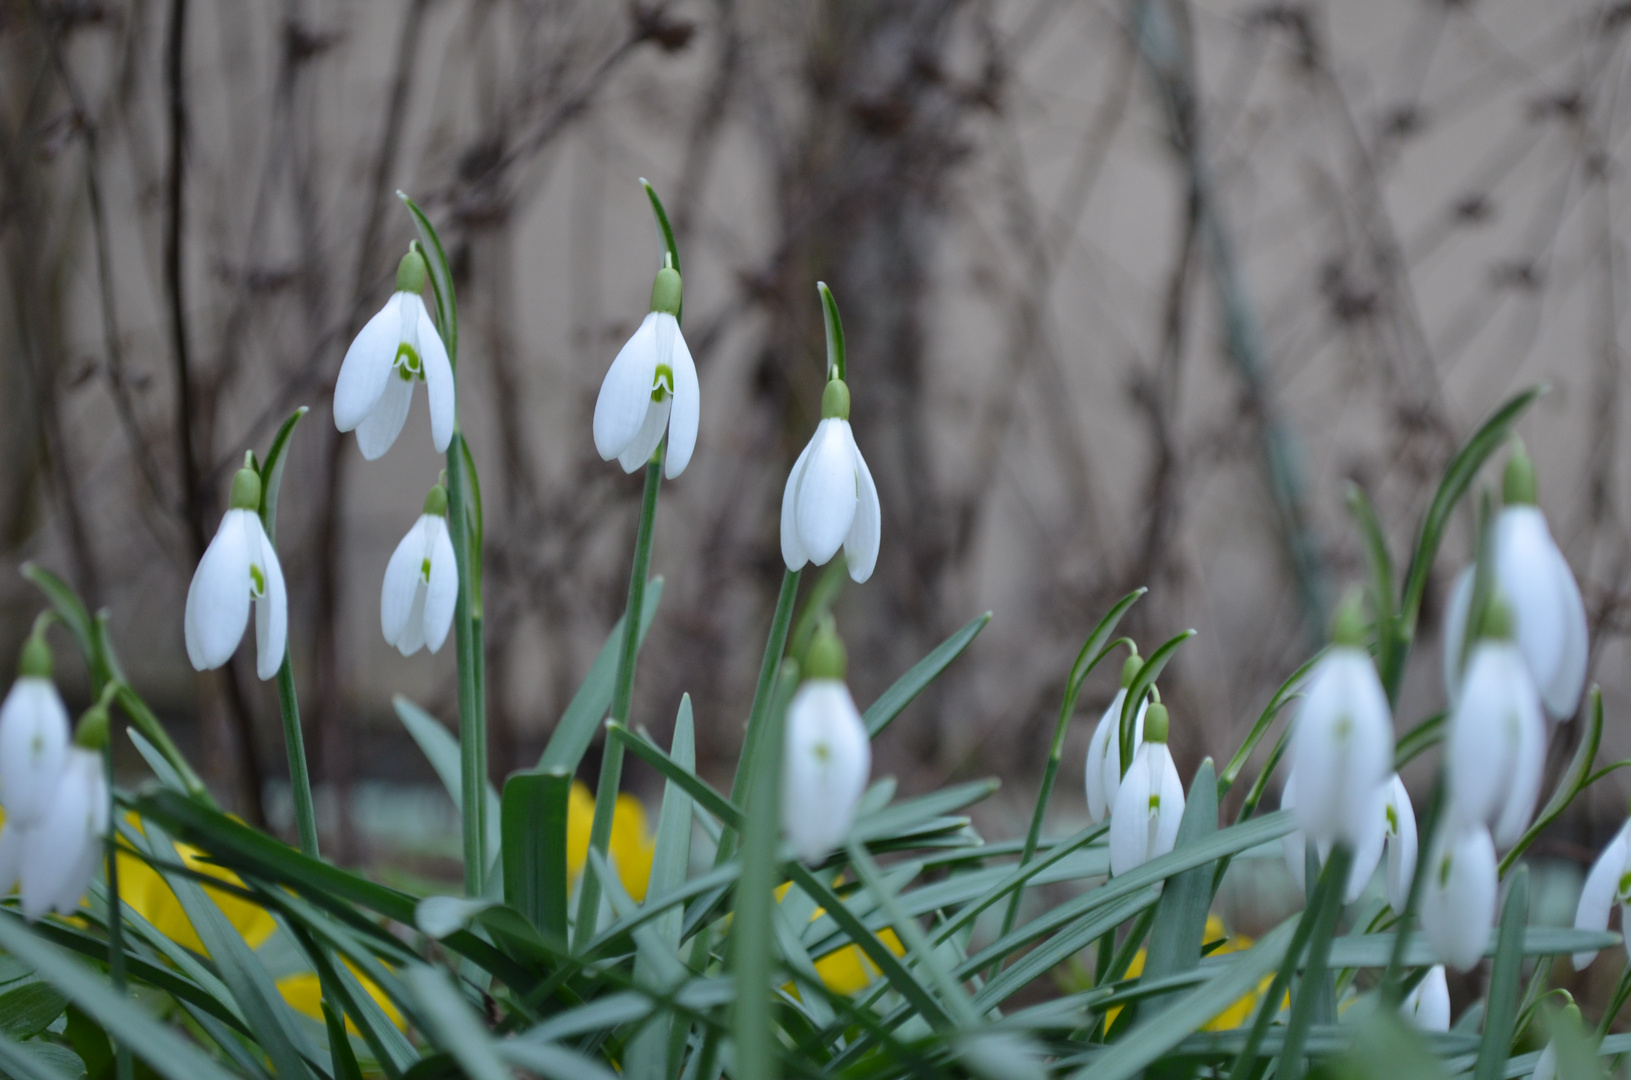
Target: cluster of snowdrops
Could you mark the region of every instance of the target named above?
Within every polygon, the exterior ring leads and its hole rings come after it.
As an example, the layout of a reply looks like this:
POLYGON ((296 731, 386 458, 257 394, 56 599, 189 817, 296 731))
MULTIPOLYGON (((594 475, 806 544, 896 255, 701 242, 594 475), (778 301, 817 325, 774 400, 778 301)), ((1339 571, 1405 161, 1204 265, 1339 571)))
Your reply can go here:
MULTIPOLYGON (((929 1005, 937 999, 959 1031, 1001 1014, 972 1006, 1004 978, 1003 961, 974 965, 969 952, 974 914, 1008 900, 999 941, 1014 933, 1026 885, 1046 866, 1099 853, 1077 876, 1135 884, 1142 867, 1166 867, 1139 916, 1098 930, 1094 980, 1065 1044, 1088 1047, 1082 1059, 1026 1041, 1015 1062, 1109 1071, 1100 1055, 1137 1022, 1125 992, 1166 947, 1159 912, 1176 897, 1185 838, 1217 830, 1216 791, 1191 812, 1167 743, 1176 730, 1154 680, 1182 638, 1142 658, 1130 639, 1108 640, 1133 594, 1096 628, 1070 680, 1052 759, 1027 839, 1002 848, 1001 878, 965 918, 927 907, 903 915, 872 864, 863 824, 894 792, 871 798, 871 736, 972 639, 971 633, 915 683, 882 722, 859 711, 845 683, 845 649, 826 605, 789 636, 801 570, 837 559, 857 585, 873 575, 882 535, 879 493, 853 435, 842 325, 830 291, 818 287, 829 336, 820 423, 786 479, 779 530, 786 568, 735 786, 710 827, 718 890, 768 881, 782 906, 794 884, 811 896, 802 918, 845 917, 845 900, 793 868, 826 866, 845 897, 871 896, 870 923, 842 923, 847 940, 814 959, 819 984, 838 997, 874 992, 849 1018, 893 1000, 935 1027, 929 1005), (1090 830, 1069 842, 1041 835, 1061 744, 1086 672, 1120 646, 1128 648, 1118 691, 1095 728, 1084 765, 1090 830), (764 810, 764 798, 778 809, 770 825, 732 821, 730 807, 764 810), (922 1002, 907 989, 914 969, 934 988, 922 1002), (920 916, 963 928, 926 937, 920 916)), ((1415 615, 1398 607, 1384 540, 1371 587, 1349 591, 1334 618, 1330 645, 1293 678, 1276 701, 1301 700, 1254 788, 1252 807, 1283 754, 1289 761, 1280 801, 1292 824, 1277 833, 1289 872, 1311 898, 1292 952, 1329 938, 1343 905, 1357 902, 1385 859, 1383 903, 1361 930, 1394 929, 1389 1009, 1425 1033, 1452 1029, 1445 965, 1470 971, 1487 953, 1508 865, 1584 784, 1575 774, 1536 822, 1550 736, 1581 709, 1588 657, 1582 596, 1538 506, 1534 465, 1509 431, 1527 398, 1481 429, 1437 527, 1489 456, 1508 445, 1499 511, 1485 510, 1475 559, 1454 582, 1443 631, 1444 687, 1451 707, 1395 745, 1393 706, 1415 615), (1407 740, 1415 753, 1441 739, 1445 753, 1432 812, 1422 826, 1398 770, 1407 740), (1406 933, 1417 918, 1434 961, 1399 975, 1406 933)), ((347 349, 334 386, 332 416, 369 461, 385 455, 403 430, 417 383, 426 386, 433 442, 448 464, 384 569, 379 618, 384 639, 407 656, 458 640, 461 783, 449 782, 464 815, 467 899, 417 918, 428 939, 454 940, 499 899, 524 912, 553 948, 586 950, 663 888, 706 915, 686 866, 665 870, 638 803, 618 793, 623 748, 664 755, 625 726, 647 601, 649 552, 658 485, 684 473, 703 427, 702 389, 681 329, 682 276, 660 202, 647 188, 666 245, 646 316, 605 373, 589 432, 600 457, 646 477, 627 611, 606 652, 604 752, 598 788, 555 786, 568 840, 553 875, 576 881, 577 917, 565 914, 567 884, 541 877, 559 912, 520 887, 529 853, 513 851, 509 785, 499 812, 487 795, 481 637, 479 480, 456 417, 456 312, 445 257, 426 218, 409 203, 421 235, 398 265, 395 291, 347 349)), ((77 615, 57 582, 53 607, 35 623, 0 713, 0 889, 31 923, 103 926, 110 974, 122 988, 121 921, 137 917, 193 954, 222 963, 143 861, 150 853, 113 825, 146 826, 109 777, 110 714, 121 709, 160 780, 206 802, 203 787, 106 656, 105 623, 77 615), (48 631, 61 621, 103 671, 96 699, 74 725, 53 681, 48 631)), ((201 672, 232 661, 253 617, 255 666, 261 680, 278 680, 303 856, 320 858, 289 657, 287 591, 274 540, 281 459, 298 412, 262 460, 250 451, 188 590, 182 632, 190 661, 201 672)), ((807 1073, 846 1056, 803 1058, 792 1028, 774 1026, 757 997, 837 1023, 841 1008, 814 1005, 787 937, 812 932, 783 925, 772 934, 786 969, 733 954, 730 1038, 663 997, 637 959, 633 980, 676 1010, 671 1033, 643 1051, 638 1024, 621 1050, 575 1045, 652 1076, 757 1076, 777 1058, 807 1073)), ((1242 1055, 1254 1055, 1277 1019, 1296 1063, 1314 1016, 1286 998, 1298 960, 1293 954, 1278 983, 1256 975, 1194 1016, 1193 1030, 1256 1019, 1242 1055)), ((268 907, 246 900, 254 873, 206 846, 181 846, 179 859, 247 939, 268 936, 268 907)), ((1579 902, 1574 943, 1602 941, 1613 903, 1631 904, 1631 823, 1592 867, 1579 902)), ((337 964, 277 984, 284 997, 328 1025, 331 1045, 355 1038, 362 1006, 342 992, 337 964)), ((416 990, 398 997, 392 966, 359 970, 348 953, 344 965, 393 1024, 445 1048, 471 1076, 483 1071, 435 1021, 411 1023, 416 990)), ((1006 1075, 990 1048, 964 1039, 948 1061, 981 1075, 1006 1075)), ((685 763, 676 732, 669 790, 713 806, 685 763)), ((1222 776, 1233 783, 1275 716, 1275 704, 1222 776)), ((982 844, 961 818, 940 827, 959 849, 982 844)), ((1196 963, 1218 923, 1192 919, 1196 963)), ((1262 953, 1241 939, 1206 963, 1262 953)), ((365 1038, 380 1069, 403 1051, 365 1038)), ((693 953, 692 975, 711 971, 711 947, 693 953)), ((121 1051, 142 1043, 106 1022, 121 1051)), ((463 993, 491 994, 489 983, 466 979, 463 993)), ((671 960, 684 968, 676 920, 671 960)), ((1576 968, 1591 962, 1595 948, 1573 953, 1576 968)), ((1557 1067, 1550 1048, 1532 1071, 1557 1067)), ((832 1045, 871 1045, 844 1033, 832 1045)), ((692 832, 691 810, 672 828, 692 832)), ((758 908, 733 915, 752 927, 758 908)))

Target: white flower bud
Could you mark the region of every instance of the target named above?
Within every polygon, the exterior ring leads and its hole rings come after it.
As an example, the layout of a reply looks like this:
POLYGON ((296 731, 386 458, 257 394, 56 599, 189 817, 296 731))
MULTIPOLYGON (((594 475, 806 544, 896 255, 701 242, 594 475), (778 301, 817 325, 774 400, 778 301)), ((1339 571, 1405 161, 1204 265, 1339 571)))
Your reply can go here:
MULTIPOLYGON (((1574 923, 1576 929, 1602 931, 1607 930, 1611 908, 1616 902, 1622 906, 1622 923, 1631 928, 1631 821, 1627 821, 1615 835, 1592 866, 1581 891, 1574 923)), ((1593 950, 1573 954, 1572 960, 1576 970, 1583 970, 1598 954, 1593 950)), ((1631 957, 1631 938, 1624 944, 1631 957)))
POLYGON ((444 514, 428 512, 422 514, 397 546, 386 567, 381 596, 381 628, 386 641, 408 657, 424 646, 437 653, 447 637, 455 611, 458 589, 455 553, 444 514))
POLYGON ((1425 1032, 1445 1032, 1449 1030, 1451 1006, 1445 970, 1442 964, 1433 966, 1400 1005, 1399 1013, 1412 1027, 1425 1032))
POLYGON ((16 680, 0 708, 0 801, 8 821, 23 826, 37 821, 48 809, 69 744, 69 716, 55 685, 49 677, 25 674, 16 680))
POLYGON ((1424 884, 1420 915, 1423 931, 1437 958, 1460 971, 1468 971, 1479 963, 1489 939, 1497 908, 1498 876, 1495 849, 1488 830, 1480 825, 1450 821, 1442 831, 1423 870, 1429 875, 1424 884))
POLYGON ((627 474, 644 467, 667 433, 669 438, 664 465, 669 480, 680 476, 692 456, 699 427, 700 391, 695 366, 677 319, 681 287, 679 273, 665 266, 653 286, 652 309, 615 358, 604 379, 596 403, 593 424, 594 445, 604 461, 616 458, 627 474))
POLYGON ((816 676, 805 681, 796 692, 787 712, 781 804, 783 830, 798 857, 817 863, 845 841, 870 775, 870 743, 864 723, 843 680, 816 676))
POLYGON ((337 429, 344 432, 356 429, 358 446, 366 460, 376 460, 389 450, 400 433, 410 407, 415 381, 426 384, 435 449, 445 454, 456 424, 455 379, 449 357, 418 290, 423 286, 423 264, 418 253, 410 252, 398 273, 398 289, 360 331, 348 349, 335 384, 333 411, 337 429), (417 285, 405 271, 412 259, 417 265, 417 285))
POLYGON ((282 664, 287 645, 287 599, 283 575, 277 555, 256 510, 239 506, 235 494, 234 507, 224 515, 217 532, 198 565, 189 588, 184 617, 185 636, 189 660, 198 671, 218 668, 227 662, 238 647, 247 625, 252 601, 256 616, 257 674, 263 681, 274 677, 282 664))
POLYGON ((1358 851, 1374 841, 1378 824, 1377 792, 1392 771, 1393 745, 1391 711, 1372 662, 1366 651, 1352 644, 1335 644, 1325 653, 1309 676, 1305 696, 1296 719, 1291 752, 1293 773, 1299 778, 1295 814, 1301 831, 1321 845, 1343 840, 1358 851))

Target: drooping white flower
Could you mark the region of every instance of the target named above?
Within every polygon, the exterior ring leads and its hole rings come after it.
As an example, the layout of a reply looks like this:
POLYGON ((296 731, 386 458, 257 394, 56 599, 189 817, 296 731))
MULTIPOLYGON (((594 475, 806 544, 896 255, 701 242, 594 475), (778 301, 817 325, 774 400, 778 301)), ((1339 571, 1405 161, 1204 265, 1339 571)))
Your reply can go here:
POLYGON ((69 716, 51 676, 51 655, 43 637, 31 636, 23 649, 17 678, 0 707, 0 805, 5 809, 7 820, 26 825, 38 820, 47 808, 69 743, 69 716))
POLYGON ((435 449, 445 454, 456 424, 455 378, 446 348, 420 296, 427 276, 424 261, 417 251, 410 251, 398 265, 397 290, 365 325, 347 350, 335 385, 333 409, 337 430, 344 432, 356 429, 358 446, 366 460, 374 460, 384 455, 396 440, 406 420, 416 380, 426 384, 435 449))
MULTIPOLYGON (((1354 849, 1344 893, 1344 903, 1351 903, 1358 898, 1372 877, 1382 857, 1387 834, 1386 824, 1387 788, 1385 785, 1374 790, 1369 806, 1364 812, 1367 825, 1361 830, 1365 837, 1354 849)), ((1289 873, 1299 890, 1307 893, 1307 836, 1300 829, 1282 836, 1282 853, 1289 873)), ((1300 782, 1294 769, 1288 776, 1281 792, 1280 809, 1296 812, 1300 782)), ((1324 841, 1317 846, 1318 860, 1321 865, 1330 857, 1332 841, 1324 841)))
MULTIPOLYGON (((1448 791, 1453 811, 1461 820, 1489 825, 1498 848, 1507 849, 1518 841, 1531 820, 1539 792, 1545 760, 1546 729, 1538 695, 1518 647, 1510 638, 1483 638, 1474 645, 1459 698, 1448 719, 1445 756, 1448 791)), ((1491 616, 1499 620, 1500 598, 1491 598, 1491 616)))
MULTIPOLYGON (((1616 903, 1621 904, 1623 924, 1631 927, 1631 821, 1627 821, 1615 835, 1594 863, 1585 881, 1578 903, 1574 924, 1576 929, 1602 931, 1607 929, 1611 907, 1616 903)), ((1572 960, 1576 970, 1583 970, 1598 954, 1593 950, 1573 954, 1572 960)), ((1624 946, 1631 957, 1631 939, 1624 946)))
POLYGON ((189 588, 185 609, 184 626, 188 657, 197 671, 210 670, 224 665, 236 650, 247 626, 252 601, 256 618, 257 674, 263 681, 274 677, 282 664, 287 644, 287 601, 285 584, 278 557, 259 516, 260 480, 252 468, 243 468, 234 479, 230 507, 196 569, 189 588))
POLYGON ((1123 779, 1112 809, 1109 836, 1111 871, 1113 875, 1126 874, 1149 860, 1168 853, 1173 849, 1185 804, 1184 791, 1167 747, 1168 715, 1165 706, 1158 702, 1149 706, 1145 720, 1144 739, 1123 779))
POLYGON ((798 570, 808 562, 823 566, 843 547, 850 575, 857 584, 868 580, 875 567, 881 539, 881 511, 876 485, 853 436, 849 420, 849 394, 844 381, 831 378, 823 394, 823 417, 814 435, 795 462, 784 490, 781 515, 781 548, 788 570, 798 570))
POLYGON ((1389 903, 1396 912, 1405 912, 1418 858, 1418 834, 1413 807, 1407 790, 1398 774, 1394 772, 1387 786, 1385 800, 1387 865, 1386 870, 1386 891, 1389 903))
POLYGON ((845 664, 842 644, 833 631, 819 631, 806 654, 805 670, 811 675, 800 686, 787 710, 781 801, 782 830, 799 858, 816 863, 842 844, 847 837, 870 774, 871 757, 868 733, 843 678, 845 664))
POLYGON ((1557 1054, 1555 1042, 1549 1041, 1542 1051, 1536 1062, 1535 1068, 1529 1080, 1555 1080, 1557 1073, 1557 1054))
POLYGON ((445 490, 438 484, 425 499, 424 511, 395 549, 385 571, 381 599, 381 627, 386 641, 408 657, 424 646, 435 654, 446 640, 455 611, 458 589, 455 554, 446 519, 447 501, 445 490))
POLYGON ((1292 770, 1299 779, 1299 792, 1295 807, 1299 829, 1319 844, 1344 841, 1358 851, 1374 841, 1378 825, 1376 795, 1392 771, 1394 745, 1390 707, 1371 659, 1362 646, 1364 624, 1357 594, 1351 594, 1338 612, 1333 643, 1311 671, 1295 723, 1291 749, 1292 770))
POLYGON ((700 392, 695 366, 677 320, 683 287, 679 273, 666 265, 658 274, 652 290, 652 308, 614 360, 603 381, 595 407, 593 432, 596 449, 604 461, 616 458, 627 474, 646 465, 667 432, 669 439, 664 463, 665 475, 672 480, 683 472, 693 453, 699 424, 700 392))
POLYGON ((0 832, 0 895, 20 884, 22 909, 27 918, 34 921, 53 911, 65 915, 74 911, 96 873, 103 853, 102 841, 108 830, 108 788, 100 753, 77 745, 68 748, 43 815, 27 825, 7 820, 0 832))
POLYGON ((1451 1006, 1444 965, 1434 965, 1400 1005, 1399 1014, 1413 1027, 1424 1032, 1445 1032, 1449 1030, 1451 1006))
MULTIPOLYGON (((1505 480, 1505 505, 1492 522, 1492 583, 1510 606, 1516 641, 1549 716, 1564 720, 1575 713, 1584 687, 1588 656, 1587 623, 1581 592, 1536 503, 1533 467, 1520 446, 1508 463, 1505 480)), ((1467 567, 1454 584, 1445 619, 1443 660, 1446 689, 1452 705, 1458 702, 1466 676, 1462 664, 1474 584, 1474 567, 1467 567)))
MULTIPOLYGON (((1128 689, 1141 664, 1139 657, 1128 657, 1123 669, 1122 685, 1102 715, 1090 742, 1085 766, 1085 788, 1090 820, 1096 824, 1104 820, 1114 808, 1121 784, 1120 720, 1128 689)), ((1143 740, 1144 723, 1149 704, 1147 697, 1139 706, 1135 714, 1133 745, 1135 755, 1143 740)))
POLYGON ((1441 830, 1424 870, 1429 875, 1424 884, 1420 913, 1422 929, 1438 960, 1462 972, 1472 969, 1482 957, 1496 913, 1498 882, 1495 848, 1487 828, 1479 824, 1457 822, 1453 819, 1441 830))

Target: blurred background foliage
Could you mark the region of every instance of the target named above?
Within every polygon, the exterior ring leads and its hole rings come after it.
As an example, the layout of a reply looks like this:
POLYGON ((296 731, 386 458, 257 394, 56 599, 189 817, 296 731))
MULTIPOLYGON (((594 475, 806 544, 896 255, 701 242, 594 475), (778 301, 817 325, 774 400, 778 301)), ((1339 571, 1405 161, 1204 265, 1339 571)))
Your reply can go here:
MULTIPOLYGON (((1246 0, 413 0, 383 5, 341 0, 0 0, 0 654, 11 655, 39 603, 16 569, 34 558, 109 609, 127 666, 230 806, 252 821, 290 822, 275 698, 245 660, 201 677, 186 664, 179 611, 193 565, 222 510, 232 469, 297 404, 314 406, 290 454, 278 534, 291 591, 291 639, 330 853, 405 875, 446 872, 454 815, 389 706, 399 690, 446 719, 454 715, 453 651, 404 661, 381 640, 376 607, 384 564, 440 467, 425 438, 409 438, 368 474, 327 413, 344 345, 387 293, 410 227, 392 192, 411 191, 448 240, 462 306, 461 412, 485 482, 492 771, 531 765, 621 609, 641 485, 594 455, 588 416, 605 367, 642 314, 657 252, 639 176, 664 192, 686 261, 686 327, 705 393, 696 461, 662 499, 654 565, 668 582, 639 677, 634 716, 665 742, 682 691, 696 702, 699 771, 717 779, 734 759, 780 571, 776 518, 786 471, 818 418, 824 340, 814 281, 830 282, 846 315, 856 430, 883 497, 883 549, 876 577, 837 605, 863 706, 934 644, 987 608, 993 624, 878 746, 878 767, 912 793, 967 775, 1001 774, 1011 794, 982 810, 1015 833, 1044 761, 1065 670, 1099 613, 1137 584, 1153 589, 1123 625, 1148 647, 1188 626, 1199 630, 1162 679, 1181 771, 1235 746, 1275 688, 1320 641, 1328 604, 1365 564, 1343 500, 1346 480, 1367 489, 1400 559, 1444 462, 1485 413, 1516 388, 1544 378, 1553 388, 1522 424, 1540 469, 1542 505, 1582 584, 1609 723, 1604 754, 1626 756, 1628 555, 1622 396, 1630 5, 1585 0, 1333 0, 1268 4, 1246 0)), ((1624 794, 1597 785, 1536 853, 1578 864, 1620 819, 1624 794)), ((1429 587, 1421 634, 1434 639, 1446 576, 1470 555, 1471 499, 1429 587)), ((1412 722, 1443 704, 1431 648, 1410 672, 1400 718, 1412 722)), ((1088 725, 1068 743, 1061 807, 1078 793, 1088 725)), ((1239 897, 1264 927, 1296 901, 1239 897)), ((1090 713, 1113 692, 1109 671, 1081 699, 1090 713)), ((631 768, 630 786, 654 795, 656 778, 631 768)))

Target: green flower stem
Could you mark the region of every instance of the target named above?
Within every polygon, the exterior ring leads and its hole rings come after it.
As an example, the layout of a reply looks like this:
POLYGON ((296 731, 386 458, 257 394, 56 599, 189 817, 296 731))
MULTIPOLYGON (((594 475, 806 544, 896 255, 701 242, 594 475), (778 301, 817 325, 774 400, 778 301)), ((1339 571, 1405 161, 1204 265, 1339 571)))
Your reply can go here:
POLYGON ((480 666, 478 661, 480 602, 471 589, 473 566, 479 565, 480 553, 471 551, 466 502, 465 468, 462 453, 463 432, 456 429, 447 451, 448 520, 458 578, 458 589, 454 623, 457 663, 461 761, 462 831, 466 895, 478 898, 484 890, 486 871, 484 848, 485 824, 485 729, 480 666))
MULTIPOLYGON (((126 987, 125 958, 123 942, 122 913, 117 860, 117 829, 113 824, 117 819, 117 801, 114 795, 113 749, 111 738, 102 749, 109 794, 109 829, 105 841, 105 872, 108 900, 108 952, 110 980, 115 990, 123 996, 126 987)), ((117 1080, 133 1080, 133 1061, 129 1050, 121 1040, 114 1044, 117 1080)))
MULTIPOLYGON (((750 783, 753 762, 761 740, 775 684, 777 670, 785 650, 791 619, 802 571, 785 571, 781 585, 753 697, 743 745, 731 791, 731 801, 737 805, 742 805, 750 783)), ((734 831, 726 824, 722 829, 715 861, 716 866, 723 865, 735 851, 737 838, 734 831)))
POLYGON ((1343 907, 1343 897, 1353 853, 1345 843, 1334 846, 1321 874, 1326 890, 1314 915, 1307 959, 1300 982, 1300 992, 1294 996, 1280 1057, 1276 1069, 1278 1080, 1300 1080, 1304 1073, 1303 1051, 1323 993, 1330 947, 1343 907))
POLYGON ((319 858, 319 845, 313 796, 304 743, 290 653, 286 650, 277 678, 280 709, 289 763, 292 796, 301 852, 314 859, 319 858))
MULTIPOLYGON (((647 583, 658 493, 660 487, 665 444, 661 444, 647 466, 624 622, 624 635, 614 688, 610 718, 620 723, 627 722, 631 703, 645 588, 647 583)), ((621 777, 623 746, 617 739, 606 739, 604 746, 589 847, 604 856, 608 851, 615 803, 621 777)), ((595 874, 584 874, 580 883, 576 930, 578 948, 584 947, 594 937, 600 900, 600 886, 595 874)))

